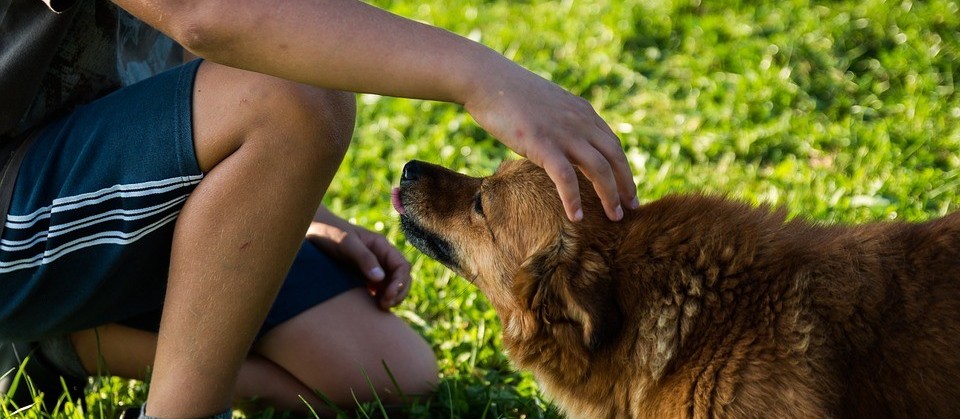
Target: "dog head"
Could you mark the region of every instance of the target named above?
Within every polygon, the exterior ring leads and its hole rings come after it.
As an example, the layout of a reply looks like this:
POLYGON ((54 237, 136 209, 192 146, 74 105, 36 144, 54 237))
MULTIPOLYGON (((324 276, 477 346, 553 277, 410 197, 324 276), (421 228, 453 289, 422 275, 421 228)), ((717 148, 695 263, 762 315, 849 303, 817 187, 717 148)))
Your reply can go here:
POLYGON ((401 228, 411 244, 477 285, 496 308, 504 324, 505 338, 529 339, 537 334, 547 334, 554 339, 577 342, 588 350, 594 350, 603 343, 619 322, 618 310, 613 301, 613 284, 609 277, 609 244, 597 247, 596 242, 612 241, 616 224, 607 220, 589 181, 579 175, 584 213, 584 220, 574 224, 567 219, 554 184, 543 170, 527 160, 504 162, 492 177, 472 178, 435 165, 412 160, 404 167, 400 187, 394 190, 393 203, 400 215, 401 228))

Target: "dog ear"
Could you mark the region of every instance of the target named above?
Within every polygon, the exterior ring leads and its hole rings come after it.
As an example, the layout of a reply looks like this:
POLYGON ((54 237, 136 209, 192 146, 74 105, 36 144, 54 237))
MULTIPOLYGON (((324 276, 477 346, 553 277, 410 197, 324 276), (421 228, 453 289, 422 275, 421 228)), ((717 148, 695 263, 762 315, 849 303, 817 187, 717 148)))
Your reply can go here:
POLYGON ((514 293, 535 319, 534 323, 560 337, 567 330, 574 329, 579 332, 577 338, 589 352, 596 351, 619 329, 620 315, 613 292, 613 282, 609 275, 609 266, 600 253, 592 249, 576 249, 571 237, 561 234, 560 239, 530 257, 522 266, 514 280, 514 293))

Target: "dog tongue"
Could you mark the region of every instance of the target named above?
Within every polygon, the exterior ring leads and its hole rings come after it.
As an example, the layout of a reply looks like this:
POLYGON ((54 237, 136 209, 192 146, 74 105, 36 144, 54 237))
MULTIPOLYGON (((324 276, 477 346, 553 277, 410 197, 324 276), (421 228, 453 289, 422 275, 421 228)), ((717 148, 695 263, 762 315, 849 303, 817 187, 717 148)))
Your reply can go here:
POLYGON ((405 215, 405 209, 400 199, 400 193, 398 187, 394 187, 391 192, 391 200, 394 207, 397 212, 401 215, 405 215))

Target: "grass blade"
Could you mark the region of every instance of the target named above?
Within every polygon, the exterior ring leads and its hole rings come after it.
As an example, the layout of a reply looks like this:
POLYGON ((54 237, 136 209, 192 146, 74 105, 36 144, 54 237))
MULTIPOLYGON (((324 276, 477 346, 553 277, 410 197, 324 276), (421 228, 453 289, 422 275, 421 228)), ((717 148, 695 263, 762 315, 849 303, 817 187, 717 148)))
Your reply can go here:
POLYGON ((315 419, 319 419, 319 416, 315 410, 310 403, 309 403, 304 399, 302 395, 298 395, 299 399, 306 405, 308 410, 309 410, 310 414, 312 414, 315 419))
MULTIPOLYGON (((346 412, 343 410, 326 395, 318 389, 313 389, 314 394, 321 399, 334 414, 338 417, 344 416, 348 416, 346 412)), ((312 407, 311 405, 311 410, 313 410, 312 407)))
POLYGON ((376 405, 378 406, 385 419, 389 417, 383 404, 381 399, 379 397, 378 392, 369 377, 364 368, 361 367, 361 371, 367 383, 371 390, 375 400, 376 405))
POLYGON ((390 369, 385 361, 386 360, 382 360, 382 365, 388 376, 392 384, 397 391, 404 405, 408 404, 408 400, 407 397, 401 388, 398 382, 390 369))

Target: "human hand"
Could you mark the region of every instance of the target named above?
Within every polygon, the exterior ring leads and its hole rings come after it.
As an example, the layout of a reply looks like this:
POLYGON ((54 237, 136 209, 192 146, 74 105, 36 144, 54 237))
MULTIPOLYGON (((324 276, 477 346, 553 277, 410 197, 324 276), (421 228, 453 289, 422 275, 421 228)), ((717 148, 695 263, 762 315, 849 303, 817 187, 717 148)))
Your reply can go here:
POLYGON ((352 224, 338 217, 321 207, 307 231, 306 237, 323 252, 336 258, 355 264, 368 280, 368 287, 381 309, 386 310, 397 305, 408 295, 412 280, 410 273, 411 268, 409 263, 399 250, 391 244, 384 236, 352 224))
POLYGON ((146 2, 142 0, 115 0, 120 6, 208 60, 236 68, 254 71, 311 85, 353 92, 456 102, 464 105, 480 125, 509 147, 545 169, 555 183, 569 219, 576 220, 582 217, 579 191, 573 166, 577 167, 592 181, 608 217, 615 220, 622 218, 621 205, 637 208, 636 190, 628 164, 617 137, 586 101, 518 66, 491 49, 457 35, 383 11, 362 1, 330 0, 298 3, 296 7, 277 8, 273 1, 254 1, 237 8, 224 8, 209 29, 195 16, 206 16, 203 2, 146 2), (268 14, 274 19, 255 19, 268 14), (256 24, 258 31, 246 30, 256 24))
POLYGON ((507 146, 544 169, 556 185, 568 218, 578 222, 583 216, 575 166, 591 181, 602 202, 606 215, 612 220, 617 221, 623 218, 623 206, 634 209, 640 206, 630 168, 618 138, 585 99, 575 96, 556 85, 516 65, 498 66, 499 71, 483 71, 489 76, 477 81, 464 105, 468 111, 480 125, 507 146))

